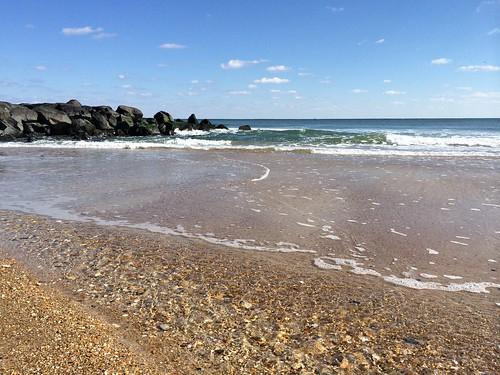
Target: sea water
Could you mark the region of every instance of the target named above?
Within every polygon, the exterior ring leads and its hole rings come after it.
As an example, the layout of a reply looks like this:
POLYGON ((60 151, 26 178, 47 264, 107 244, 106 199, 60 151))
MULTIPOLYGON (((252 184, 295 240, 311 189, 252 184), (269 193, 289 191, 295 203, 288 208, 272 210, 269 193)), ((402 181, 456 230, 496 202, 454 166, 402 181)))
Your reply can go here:
POLYGON ((220 149, 265 150, 292 152, 302 152, 339 155, 382 155, 473 156, 500 156, 500 119, 351 119, 345 120, 257 119, 214 119, 211 123, 227 125, 228 130, 200 131, 179 131, 173 136, 119 137, 90 141, 75 141, 66 139, 44 138, 31 143, 14 142, 0 143, 0 147, 19 146, 31 147, 90 148, 117 148, 134 149, 157 148, 220 149), (238 126, 246 123, 252 127, 252 131, 239 131, 238 126))

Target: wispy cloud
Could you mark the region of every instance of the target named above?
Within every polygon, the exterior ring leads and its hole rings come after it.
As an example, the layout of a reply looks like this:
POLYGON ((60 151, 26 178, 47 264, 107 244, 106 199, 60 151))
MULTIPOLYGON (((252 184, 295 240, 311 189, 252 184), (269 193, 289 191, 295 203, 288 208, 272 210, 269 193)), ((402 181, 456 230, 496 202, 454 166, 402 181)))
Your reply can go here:
POLYGON ((484 0, 483 2, 482 0, 476 8, 476 12, 478 13, 482 11, 484 7, 490 6, 491 5, 500 4, 500 1, 498 0, 484 0))
POLYGON ((432 97, 428 99, 433 102, 450 103, 455 102, 455 99, 450 97, 444 96, 438 96, 436 97, 432 97))
POLYGON ((299 71, 298 76, 303 77, 308 77, 313 76, 313 74, 309 72, 300 72, 299 71))
POLYGON ((389 79, 385 79, 384 78, 383 83, 388 84, 392 82, 393 81, 389 79))
POLYGON ((35 66, 34 69, 38 71, 46 71, 48 70, 47 66, 43 65, 37 65, 39 66, 35 66))
POLYGON ((127 77, 126 76, 125 74, 119 74, 117 77, 118 79, 123 80, 127 77))
POLYGON ((166 68, 167 66, 167 64, 163 63, 158 63, 157 66, 159 68, 166 68))
POLYGON ((112 38, 118 35, 114 33, 105 32, 103 28, 101 27, 83 26, 85 27, 69 27, 63 28, 61 32, 66 36, 90 36, 94 39, 99 39, 112 38))
POLYGON ((367 93, 369 91, 365 89, 361 89, 357 88, 356 89, 352 89, 351 92, 355 94, 367 93))
POLYGON ((247 88, 248 87, 250 89, 256 89, 258 86, 254 84, 248 84, 247 88))
POLYGON ((500 71, 500 66, 491 65, 487 65, 483 64, 484 65, 473 65, 461 66, 458 71, 467 72, 496 72, 500 71))
POLYGON ((386 92, 385 90, 385 95, 393 96, 404 95, 407 93, 403 91, 391 90, 387 90, 386 92))
POLYGON ((164 43, 160 45, 159 48, 164 49, 184 49, 188 47, 186 46, 181 44, 173 43, 164 43))
POLYGON ((34 25, 30 23, 29 24, 25 24, 25 28, 30 29, 35 29, 35 25, 34 25))
POLYGON ((275 66, 270 66, 266 68, 267 71, 276 72, 284 72, 290 70, 290 67, 283 65, 277 65, 275 66))
POLYGON ((386 41, 385 40, 384 38, 381 38, 377 40, 376 39, 375 44, 382 44, 386 41))
POLYGON ((246 60, 232 59, 225 63, 220 64, 221 68, 227 70, 236 69, 240 69, 249 66, 259 64, 267 61, 262 59, 256 60, 246 60))
POLYGON ((229 94, 232 95, 250 95, 251 93, 250 91, 246 90, 237 90, 233 91, 229 91, 229 94))
POLYGON ((431 60, 431 64, 436 65, 446 65, 452 62, 452 60, 451 59, 442 57, 443 58, 438 58, 431 60))
POLYGON ((67 27, 62 29, 62 33, 65 35, 70 36, 81 36, 93 34, 103 32, 103 29, 99 27, 95 28, 90 26, 85 26, 83 27, 67 27))
POLYGON ((290 82, 289 79, 285 79, 277 77, 267 78, 268 77, 263 77, 263 78, 255 80, 254 79, 254 83, 259 84, 282 84, 290 82))
POLYGON ((344 11, 346 9, 343 7, 338 7, 330 6, 326 6, 325 8, 333 13, 339 13, 344 11))
POLYGON ((487 33, 488 36, 492 36, 498 34, 500 34, 500 28, 494 28, 487 33))

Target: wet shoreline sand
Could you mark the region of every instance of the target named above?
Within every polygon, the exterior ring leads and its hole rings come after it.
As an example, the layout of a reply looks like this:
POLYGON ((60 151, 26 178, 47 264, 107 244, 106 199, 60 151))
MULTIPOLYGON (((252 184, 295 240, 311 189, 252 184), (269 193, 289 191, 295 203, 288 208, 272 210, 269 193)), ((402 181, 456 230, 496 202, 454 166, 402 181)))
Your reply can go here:
POLYGON ((498 371, 498 308, 490 303, 484 294, 417 291, 346 273, 321 271, 302 263, 303 254, 295 254, 284 261, 280 254, 248 252, 214 247, 198 241, 159 236, 143 231, 55 221, 43 217, 22 215, 2 211, 0 246, 6 254, 31 265, 45 283, 66 293, 117 326, 115 334, 122 335, 139 347, 165 372, 175 368, 178 373, 315 373, 353 372, 398 373, 404 370, 417 373, 498 371))
POLYGON ((373 373, 496 372, 499 368, 498 280, 495 262, 498 258, 498 173, 493 159, 467 159, 335 158, 320 156, 272 153, 118 151, 2 150, 0 187, 4 193, 0 224, 0 247, 7 257, 15 257, 45 282, 119 327, 113 332, 149 355, 149 361, 168 373, 373 373), (418 290, 391 284, 374 273, 423 282, 438 282, 442 285, 487 282, 493 284, 479 293, 418 290), (362 269, 359 276, 353 262, 362 269))

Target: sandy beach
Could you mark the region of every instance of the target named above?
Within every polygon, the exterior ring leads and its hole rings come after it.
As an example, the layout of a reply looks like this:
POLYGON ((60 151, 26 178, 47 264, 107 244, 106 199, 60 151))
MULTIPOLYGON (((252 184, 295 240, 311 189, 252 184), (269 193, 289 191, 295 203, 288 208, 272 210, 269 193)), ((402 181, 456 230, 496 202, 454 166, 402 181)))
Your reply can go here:
MULTIPOLYGON (((115 338, 131 354, 131 368, 141 362, 162 373, 320 373, 495 373, 499 368, 499 289, 497 280, 499 176, 493 159, 327 157, 308 154, 131 150, 112 151, 80 150, 2 149, 2 158, 0 244, 4 259, 16 258, 42 285, 58 292, 107 326, 105 336, 115 338)), ((3 346, 2 363, 7 372, 17 369, 12 348, 3 346)), ((102 361, 101 368, 112 368, 112 362, 102 361)), ((2 313, 12 308, 3 301, 2 313)))

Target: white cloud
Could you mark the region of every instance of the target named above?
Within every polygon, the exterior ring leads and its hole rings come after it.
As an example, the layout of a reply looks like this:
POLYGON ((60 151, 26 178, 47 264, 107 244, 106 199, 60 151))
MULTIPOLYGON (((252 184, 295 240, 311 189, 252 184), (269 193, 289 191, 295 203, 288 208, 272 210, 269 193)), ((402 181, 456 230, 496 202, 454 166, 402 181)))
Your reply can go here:
POLYGON ((118 34, 114 33, 101 32, 93 35, 92 34, 92 38, 95 39, 104 39, 116 37, 117 35, 118 34))
POLYGON ((167 64, 162 63, 158 63, 157 66, 159 68, 166 68, 167 66, 167 64))
POLYGON ((248 84, 248 88, 251 89, 256 89, 258 86, 254 84, 248 84))
POLYGON ((401 101, 393 101, 392 104, 397 105, 404 105, 405 103, 401 101))
POLYGON ((282 91, 278 89, 270 89, 272 90, 268 90, 272 93, 279 93, 282 91))
POLYGON ((358 89, 354 89, 350 91, 355 94, 366 93, 369 91, 365 89, 361 89, 357 88, 358 89))
POLYGON ((490 65, 469 65, 465 66, 461 66, 458 71, 469 72, 496 72, 500 71, 500 66, 490 65))
POLYGON ((245 67, 248 66, 259 64, 264 62, 267 60, 258 59, 260 60, 246 60, 232 59, 225 63, 220 64, 221 68, 226 70, 231 69, 240 69, 245 67))
POLYGON ((291 94, 297 94, 297 91, 295 90, 288 90, 288 93, 291 94))
POLYGON ((124 74, 120 74, 116 77, 121 80, 122 80, 126 78, 126 75, 124 74))
POLYGON ((71 27, 63 28, 62 31, 63 34, 69 36, 81 36, 93 34, 101 33, 104 31, 101 27, 96 28, 89 26, 85 26, 83 27, 77 27, 73 28, 71 27))
POLYGON ((452 61, 451 59, 442 57, 442 58, 433 59, 431 62, 431 64, 436 65, 445 65, 451 63, 452 61))
POLYGON ((290 67, 288 67, 284 65, 277 65, 275 66, 271 66, 265 69, 272 72, 282 72, 290 70, 290 67))
POLYGON ((263 78, 255 80, 254 79, 254 83, 259 84, 282 84, 290 82, 288 79, 284 79, 277 77, 270 78, 264 77, 263 78))
POLYGON ((392 82, 390 79, 384 79, 383 82, 384 83, 388 84, 392 82))
POLYGON ((125 89, 129 89, 132 88, 132 85, 128 84, 124 84, 120 86, 125 89))
POLYGON ((385 95, 394 96, 400 95, 404 95, 407 93, 403 91, 391 90, 387 90, 386 92, 385 90, 385 95))
POLYGON ((498 34, 500 34, 500 28, 494 28, 487 33, 488 36, 492 36, 498 34))
POLYGON ((500 98, 500 92, 496 91, 483 92, 481 91, 476 91, 467 96, 467 97, 476 98, 491 99, 495 99, 500 98))
POLYGON ((473 88, 469 86, 460 86, 456 88, 459 90, 464 91, 472 91, 473 88))
POLYGON ((323 84, 330 84, 333 82, 329 79, 325 79, 318 81, 323 84))
POLYGON ((37 65, 39 66, 35 66, 34 69, 38 71, 46 71, 48 70, 47 66, 43 65, 37 65))
POLYGON ((382 44, 386 41, 384 40, 386 39, 382 38, 377 40, 376 39, 375 44, 382 44))
POLYGON ((234 91, 229 91, 229 94, 232 95, 247 95, 251 94, 251 92, 246 90, 238 90, 234 91))
POLYGON ((476 12, 479 13, 483 8, 483 7, 491 5, 500 4, 500 1, 498 0, 484 0, 483 2, 482 0, 476 8, 476 12))
POLYGON ((305 77, 312 76, 313 74, 309 72, 300 72, 299 71, 298 76, 305 77))
POLYGON ((188 48, 184 45, 175 43, 164 43, 159 46, 159 48, 164 49, 181 49, 188 48))
POLYGON ((444 96, 440 96, 438 97, 432 97, 428 100, 435 102, 450 103, 451 103, 455 101, 454 98, 452 98, 444 96))
POLYGON ((191 84, 199 84, 200 82, 201 81, 194 79, 196 80, 191 80, 191 84))
POLYGON ((333 13, 339 13, 344 11, 345 10, 344 7, 340 7, 326 6, 326 9, 330 10, 333 13))

